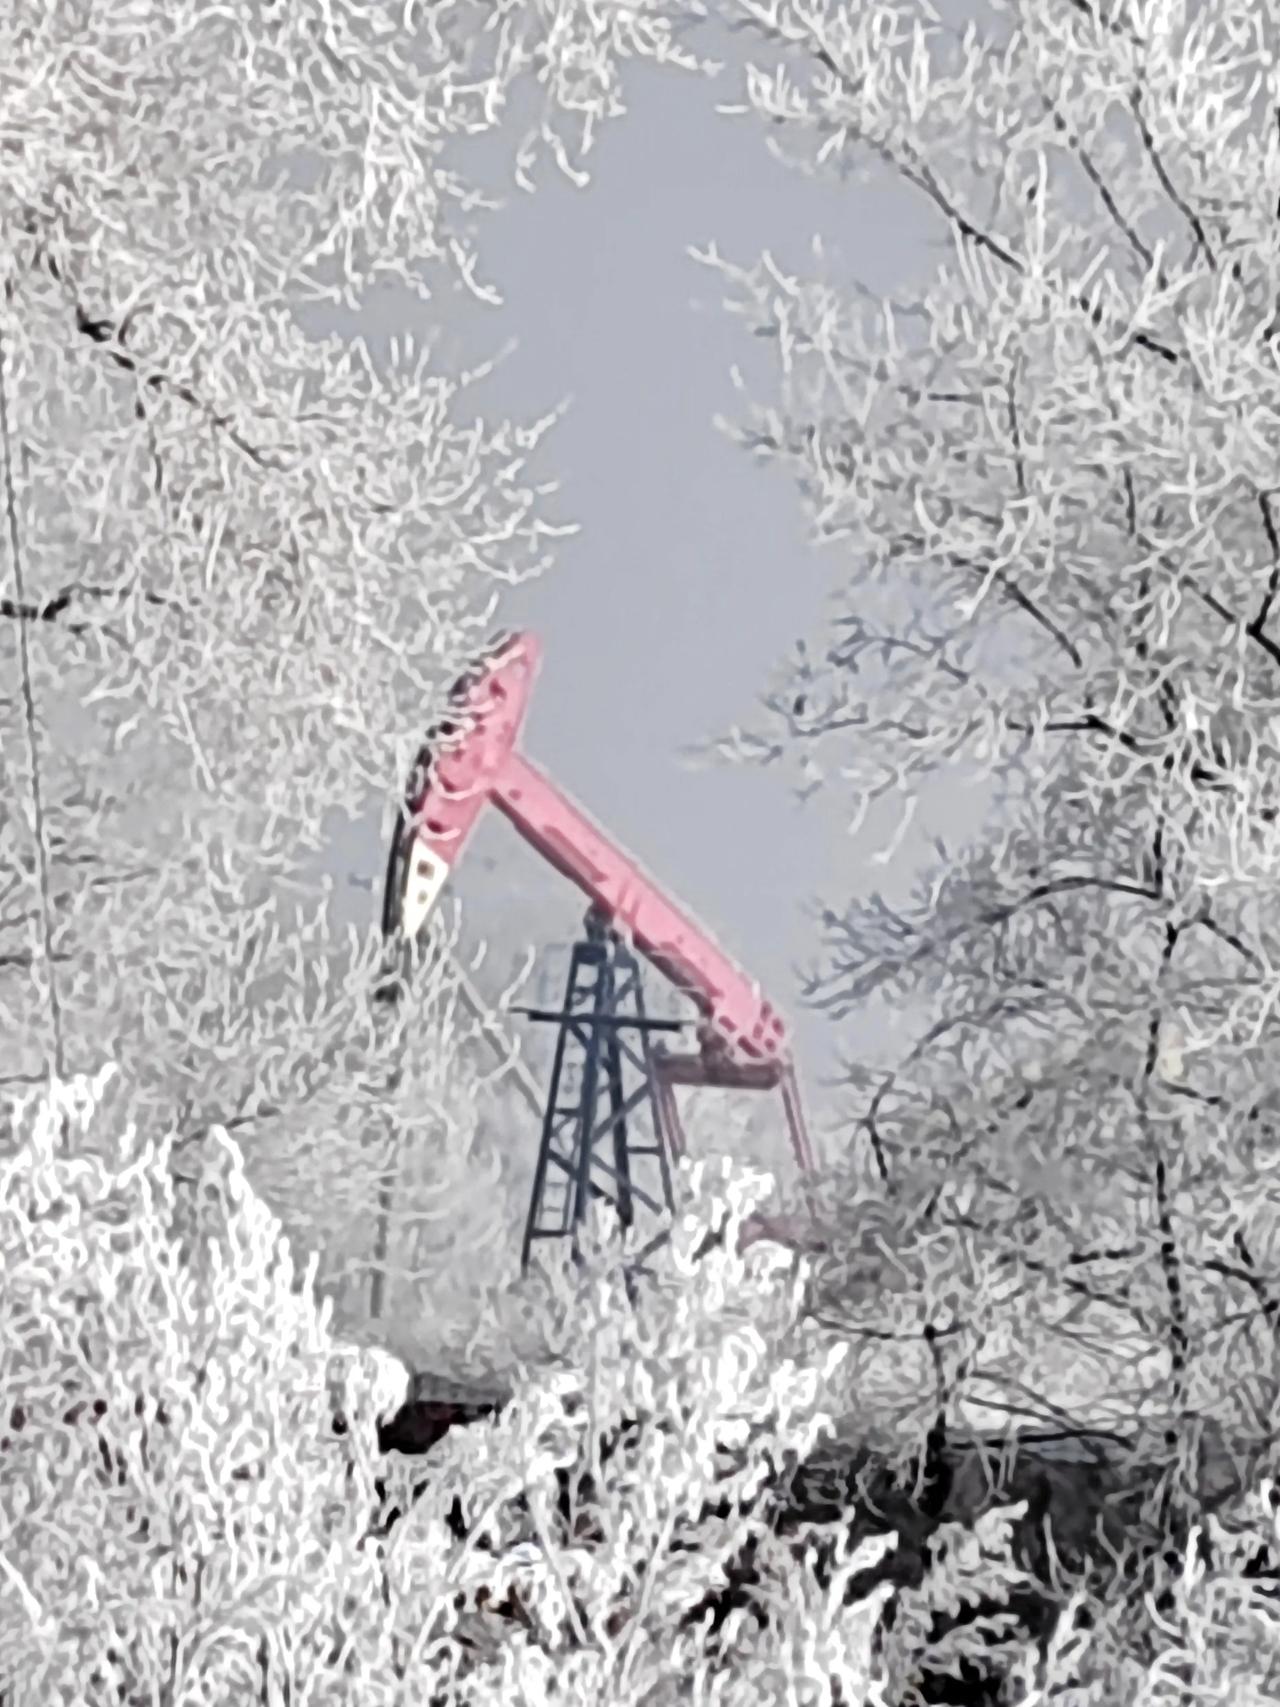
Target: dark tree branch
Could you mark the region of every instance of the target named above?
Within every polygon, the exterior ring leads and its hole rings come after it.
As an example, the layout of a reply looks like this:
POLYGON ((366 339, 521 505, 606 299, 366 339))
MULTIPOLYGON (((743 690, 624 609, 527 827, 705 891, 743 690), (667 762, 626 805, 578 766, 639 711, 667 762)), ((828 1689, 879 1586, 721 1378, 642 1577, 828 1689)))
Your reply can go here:
POLYGON ((1264 969, 1261 957, 1243 941, 1243 939, 1226 927, 1217 923, 1206 904, 1205 908, 1190 922, 1204 929, 1230 947, 1258 971, 1264 969))
POLYGON ((1111 18, 1101 16, 1093 0, 1067 0, 1071 8, 1091 22, 1100 36, 1104 33, 1112 35, 1133 47, 1143 49, 1147 45, 1144 39, 1128 29, 1118 24, 1111 18))
POLYGON ((1242 1261, 1240 1266, 1212 1258, 1201 1258, 1191 1265, 1199 1270, 1215 1273, 1224 1278, 1239 1281, 1251 1291, 1257 1301, 1258 1312, 1269 1324, 1280 1310, 1280 1301, 1270 1291, 1242 1233, 1237 1230, 1232 1241, 1242 1261))
MULTIPOLYGON (((37 216, 31 211, 22 222, 22 230, 36 242, 35 264, 44 266, 54 281, 63 287, 69 297, 77 330, 90 341, 105 349, 115 367, 134 376, 140 387, 153 393, 168 392, 205 416, 214 427, 225 432, 231 443, 259 468, 279 472, 285 465, 257 450, 233 427, 231 414, 214 412, 185 382, 175 381, 159 370, 143 375, 136 359, 126 348, 131 327, 129 315, 117 321, 89 313, 58 260, 41 237, 37 216)), ((140 393, 136 411, 138 418, 146 420, 146 412, 140 393)), ((153 441, 158 479, 162 485, 161 472, 153 441)))
MULTIPOLYGON (((72 582, 52 597, 39 601, 18 601, 7 595, 0 595, 0 617, 20 621, 54 623, 65 617, 77 603, 86 599, 118 599, 127 596, 127 589, 91 586, 72 582)), ((82 635, 93 630, 94 624, 73 620, 62 624, 66 632, 82 635)), ((155 593, 144 591, 139 594, 145 603, 167 608, 171 601, 155 593)))
POLYGON ((281 472, 285 465, 277 459, 266 456, 249 443, 233 426, 231 413, 215 413, 185 382, 175 381, 157 370, 143 377, 134 358, 126 352, 127 324, 89 316, 78 299, 73 299, 76 328, 94 343, 105 348, 113 365, 135 376, 142 387, 153 392, 167 391, 207 417, 215 428, 225 431, 230 441, 260 469, 281 472))
POLYGON ((1272 560, 1272 565, 1262 603, 1252 621, 1245 630, 1248 637, 1265 648, 1275 663, 1280 663, 1280 647, 1263 634, 1263 630, 1271 612, 1280 584, 1280 539, 1269 494, 1259 492, 1256 497, 1272 560))
MULTIPOLYGON (((1045 108, 1051 117, 1056 130, 1064 137, 1111 218, 1143 265, 1150 270, 1154 264, 1154 256, 1122 212, 1110 188, 1087 152, 1080 137, 1072 131, 1054 104, 1046 101, 1045 108)), ((1164 283, 1163 274, 1159 274, 1160 283, 1164 283)))
MULTIPOLYGON (((1183 1260, 1175 1232, 1165 1153, 1150 1123, 1148 1103, 1158 1061, 1163 1017, 1159 1003, 1153 1007, 1149 1021, 1146 1057, 1137 1099, 1138 1120, 1152 1159, 1151 1181, 1155 1199, 1160 1265, 1169 1305, 1169 1337, 1171 1404, 1170 1421, 1164 1433, 1164 1447, 1171 1460, 1175 1457, 1187 1403, 1190 1356, 1190 1333, 1183 1277, 1183 1260)), ((1180 938, 1181 926, 1169 921, 1166 926, 1158 978, 1162 981, 1168 972, 1180 938)), ((1167 1527, 1172 1511, 1175 1490, 1170 1482, 1162 1495, 1161 1523, 1167 1527)))
POLYGON ((1168 173, 1142 109, 1140 88, 1135 85, 1130 94, 1130 107, 1145 151, 1167 196, 1182 216, 1191 230, 1195 247, 1211 269, 1217 271, 1217 262, 1202 223, 1195 211, 1175 187, 1168 173))
MULTIPOLYGON (((1039 726, 1039 731, 1047 733, 1091 733, 1110 741, 1138 757, 1155 758, 1154 748, 1167 739, 1167 732, 1137 735, 1118 729, 1095 712, 1077 718, 1052 720, 1039 726)), ((1224 768, 1209 766, 1198 760, 1188 766, 1187 774, 1190 779, 1210 792, 1220 792, 1226 784, 1224 768)), ((1015 733, 1032 734, 1037 732, 1036 725, 1010 720, 1007 726, 1015 733)), ((1275 809, 1263 808, 1257 813, 1260 819, 1270 823, 1276 816, 1275 809)))

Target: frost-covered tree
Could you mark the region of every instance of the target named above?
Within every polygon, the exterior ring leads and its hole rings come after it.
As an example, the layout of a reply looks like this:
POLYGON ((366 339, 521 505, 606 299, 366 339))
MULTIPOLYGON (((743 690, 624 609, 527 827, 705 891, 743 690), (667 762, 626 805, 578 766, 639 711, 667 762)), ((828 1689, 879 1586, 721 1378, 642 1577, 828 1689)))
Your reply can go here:
MULTIPOLYGON (((876 1586, 844 1608, 844 1587, 885 1548, 864 1546, 825 1582, 777 1546, 768 1555, 776 1616, 729 1632, 730 1654, 712 1655, 695 1611, 761 1524, 767 1476, 788 1455, 803 1454, 824 1430, 822 1347, 796 1360, 797 1283, 776 1251, 737 1255, 734 1237, 701 1260, 710 1193, 693 1180, 695 1210, 677 1232, 673 1281, 628 1304, 609 1246, 591 1250, 581 1279, 553 1278, 510 1403, 496 1421, 452 1433, 430 1462, 430 1486, 409 1509, 407 1470, 383 1464, 380 1496, 370 1447, 384 1370, 336 1341, 310 1265, 300 1272, 276 1219, 250 1186, 235 1141, 213 1134, 194 1215, 173 1190, 169 1143, 105 1124, 103 1075, 20 1109, 18 1145, 0 1175, 0 1392, 0 1697, 8 1707, 118 1700, 322 1702, 367 1707, 395 1701, 625 1703, 706 1702, 862 1702, 873 1672, 872 1637, 888 1590, 876 1586), (388 1501, 406 1513, 390 1532, 375 1519, 388 1501), (467 1533, 461 1538, 446 1517, 457 1498, 467 1533), (336 1410, 352 1425, 344 1438, 332 1428, 336 1410)), ((715 1195, 736 1229, 753 1206, 754 1181, 724 1176, 715 1195)))
MULTIPOLYGON (((520 174, 548 150, 576 178, 598 123, 619 111, 622 62, 639 56, 689 65, 661 0, 600 6, 532 0, 412 6, 108 3, 53 8, 18 0, 0 16, 0 439, 4 533, 0 602, 5 660, 0 718, 0 1071, 5 1096, 44 1079, 115 1064, 114 1119, 178 1129, 178 1149, 216 1122, 235 1132, 292 1229, 320 1246, 340 1224, 351 1260, 368 1261, 385 1206, 387 1146, 416 1151, 440 1238, 442 1194, 474 1176, 461 1165, 477 1113, 466 1071, 445 1079, 449 1026, 414 1035, 408 1065, 371 997, 380 973, 373 941, 335 942, 326 923, 324 848, 342 819, 395 796, 442 692, 485 636, 505 588, 543 570, 559 532, 529 465, 551 421, 487 421, 467 414, 467 376, 443 371, 426 342, 376 369, 363 344, 304 334, 298 312, 394 284, 421 299, 430 328, 453 289, 499 300, 478 273, 474 213, 484 204, 462 176, 466 139, 492 129, 522 84, 542 87, 539 129, 516 150, 520 174)), ((480 1209, 453 1203, 448 1219, 460 1242, 476 1235, 493 1178, 479 1167, 480 1209)))
POLYGON ((380 1374, 334 1340, 310 1270, 297 1271, 274 1218, 248 1187, 234 1144, 218 1136, 194 1208, 175 1196, 166 1136, 157 1143, 116 1127, 90 1155, 81 1143, 97 1113, 106 1073, 19 1111, 19 1145, 0 1173, 0 1254, 5 1278, 0 1345, 0 1690, 6 1703, 126 1700, 268 1699, 284 1673, 304 1692, 337 1665, 344 1644, 366 1663, 387 1639, 377 1563, 362 1543, 375 1505, 372 1431, 380 1374), (355 1420, 353 1453, 338 1451, 332 1425, 336 1407, 355 1420))
POLYGON ((835 904, 824 914, 825 965, 809 994, 847 1028, 866 1172, 846 1213, 849 1239, 866 1237, 836 1289, 847 1308, 861 1273, 860 1324, 950 1338, 959 1397, 1031 1416, 1169 1417, 1173 1482, 1197 1459, 1183 1423, 1191 1415, 1227 1431, 1245 1459, 1269 1454, 1279 1396, 1280 1227, 1276 1191, 1280 680, 1280 321, 1280 15, 1275 6, 1154 0, 999 0, 966 9, 909 0, 723 0, 753 59, 739 111, 769 124, 771 145, 811 173, 888 175, 933 220, 944 258, 911 300, 883 300, 825 267, 811 278, 704 254, 732 290, 732 307, 777 353, 778 394, 744 404, 740 443, 795 476, 835 574, 829 625, 780 670, 760 726, 727 744, 742 759, 798 758, 804 784, 841 790, 855 818, 880 801, 910 813, 924 788, 985 789, 991 811, 978 839, 944 849, 911 898, 835 904), (926 1013, 886 1074, 857 1071, 857 1013, 871 997, 926 1013))

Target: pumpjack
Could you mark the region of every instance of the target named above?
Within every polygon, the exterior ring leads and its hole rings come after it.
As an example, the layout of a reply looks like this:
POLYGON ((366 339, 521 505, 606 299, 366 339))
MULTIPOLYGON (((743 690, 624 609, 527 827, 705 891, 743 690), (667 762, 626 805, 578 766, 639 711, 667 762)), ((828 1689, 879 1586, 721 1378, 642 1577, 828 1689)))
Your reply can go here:
MULTIPOLYGON (((542 653, 538 637, 526 632, 499 636, 451 688, 444 716, 429 729, 404 791, 389 852, 382 915, 383 937, 402 948, 420 941, 482 811, 494 805, 532 849, 588 898, 583 937, 573 948, 562 1007, 513 1010, 555 1028, 553 1061, 522 1248, 522 1269, 540 1239, 568 1239, 577 1254, 579 1233, 592 1202, 608 1201, 627 1228, 633 1226, 638 1205, 658 1218, 660 1230, 640 1254, 641 1260, 667 1238, 673 1203, 671 1166, 686 1148, 675 1089, 688 1086, 780 1092, 794 1156, 803 1177, 812 1172, 812 1154, 785 1022, 757 986, 573 800, 536 767, 519 744, 542 653), (694 1005, 697 1049, 677 1053, 657 1039, 685 1029, 688 1022, 647 1013, 640 957, 694 1005), (649 1143, 637 1129, 640 1112, 647 1114, 649 1143)), ((743 1244, 758 1238, 794 1239, 795 1232, 759 1218, 744 1231, 743 1244)))

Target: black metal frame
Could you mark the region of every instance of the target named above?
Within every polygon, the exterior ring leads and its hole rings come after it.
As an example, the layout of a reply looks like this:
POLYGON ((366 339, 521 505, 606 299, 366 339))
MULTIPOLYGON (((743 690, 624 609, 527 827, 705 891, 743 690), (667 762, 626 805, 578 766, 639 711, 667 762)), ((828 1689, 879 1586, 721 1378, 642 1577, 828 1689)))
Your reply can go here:
MULTIPOLYGON (((656 1094, 651 1039, 655 1032, 684 1030, 682 1021, 651 1018, 646 1014, 640 964, 629 947, 594 907, 587 912, 583 938, 573 946, 562 1009, 512 1008, 531 1020, 558 1026, 533 1186, 522 1245, 521 1268, 526 1272, 535 1240, 569 1237, 577 1261, 578 1233, 592 1201, 612 1201, 625 1228, 634 1226, 636 1203, 669 1221, 674 1209, 669 1144, 656 1094), (632 1160, 653 1156, 659 1173, 661 1202, 634 1179, 632 1160), (632 1121, 646 1103, 652 1124, 653 1143, 636 1143, 632 1121), (566 1078, 576 1064, 581 1072, 576 1095, 563 1102, 566 1078), (556 1180, 565 1185, 557 1216, 548 1200, 556 1180), (628 1091, 623 1077, 628 1064, 639 1081, 628 1091)), ((668 1224, 640 1255, 647 1256, 668 1236, 668 1224)))

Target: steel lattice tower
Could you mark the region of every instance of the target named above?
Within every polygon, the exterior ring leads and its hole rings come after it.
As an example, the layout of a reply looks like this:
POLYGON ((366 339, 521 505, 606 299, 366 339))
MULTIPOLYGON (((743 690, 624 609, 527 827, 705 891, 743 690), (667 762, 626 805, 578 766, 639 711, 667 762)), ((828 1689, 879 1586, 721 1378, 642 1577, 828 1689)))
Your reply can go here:
MULTIPOLYGON (((573 946, 562 1009, 516 1008, 531 1020, 557 1026, 551 1075, 542 1123, 540 1146, 522 1246, 522 1270, 527 1269, 535 1240, 569 1238, 576 1259, 579 1230, 593 1201, 611 1201, 625 1229, 633 1227, 637 1203, 669 1222, 674 1207, 669 1148, 655 1088, 651 1039, 653 1032, 683 1030, 681 1021, 651 1018, 646 1014, 640 964, 630 949, 594 907, 587 912, 583 938, 573 946), (649 1157, 660 1198, 637 1183, 633 1162, 649 1157), (649 1142, 638 1142, 634 1126, 644 1110, 653 1136, 649 1142)), ((640 1256, 647 1255, 666 1235, 666 1226, 640 1256)))

